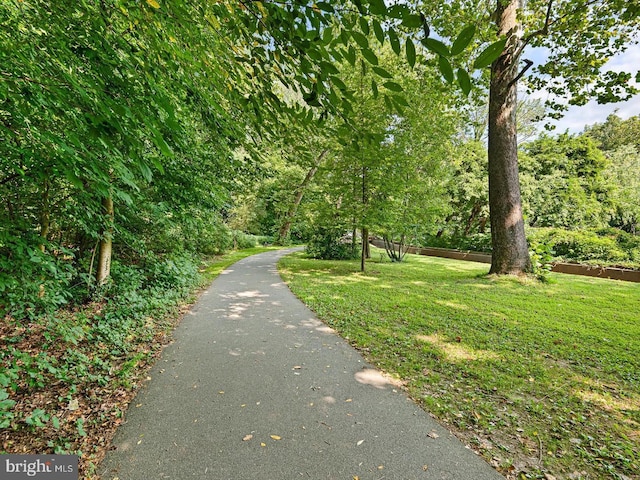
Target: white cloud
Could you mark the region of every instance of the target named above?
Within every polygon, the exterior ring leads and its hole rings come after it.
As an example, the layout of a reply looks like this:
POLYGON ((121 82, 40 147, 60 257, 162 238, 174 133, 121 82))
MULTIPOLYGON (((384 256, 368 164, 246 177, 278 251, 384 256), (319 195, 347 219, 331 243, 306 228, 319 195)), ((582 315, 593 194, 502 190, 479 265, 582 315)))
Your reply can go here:
MULTIPOLYGON (((592 101, 582 107, 570 106, 562 119, 545 122, 556 126, 555 132, 563 133, 567 130, 571 133, 578 133, 584 130, 585 126, 604 122, 609 114, 615 113, 623 119, 638 115, 640 115, 640 95, 636 95, 628 101, 602 105, 592 101)), ((634 43, 626 51, 610 60, 603 68, 604 70, 625 71, 635 74, 640 67, 640 45, 634 43)), ((531 97, 546 100, 549 95, 545 92, 538 92, 531 97)), ((534 57, 538 57, 543 52, 530 52, 534 57)))

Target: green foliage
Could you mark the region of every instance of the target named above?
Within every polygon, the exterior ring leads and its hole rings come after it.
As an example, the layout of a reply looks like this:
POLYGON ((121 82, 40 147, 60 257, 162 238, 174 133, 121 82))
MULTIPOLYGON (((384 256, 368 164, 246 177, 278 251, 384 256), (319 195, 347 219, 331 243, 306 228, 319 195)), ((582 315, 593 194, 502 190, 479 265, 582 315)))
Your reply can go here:
POLYGON ((555 258, 568 261, 598 263, 608 265, 633 265, 638 266, 640 262, 640 238, 617 229, 583 230, 568 230, 557 228, 528 229, 528 238, 532 245, 544 245, 555 253, 555 258))
POLYGON ((50 313, 67 304, 74 294, 72 282, 76 273, 72 264, 72 252, 66 249, 62 249, 55 255, 48 255, 40 250, 40 240, 29 235, 16 236, 4 228, 0 228, 0 318, 6 315, 10 315, 32 319, 44 313, 50 313))
POLYGON ((461 250, 488 253, 491 253, 491 234, 476 233, 468 235, 449 235, 445 234, 437 235, 426 235, 419 238, 419 246, 429 247, 448 248, 461 250))
POLYGON ((612 210, 608 195, 610 188, 605 179, 604 172, 609 163, 607 159, 591 139, 584 136, 570 136, 566 134, 554 138, 543 136, 525 145, 520 164, 524 215, 528 225, 535 227, 556 226, 570 229, 602 227, 606 224, 612 210))
POLYGON ((312 235, 307 244, 306 253, 313 258, 327 260, 344 260, 356 258, 359 255, 350 239, 344 239, 344 231, 327 227, 319 227, 316 232, 312 235))

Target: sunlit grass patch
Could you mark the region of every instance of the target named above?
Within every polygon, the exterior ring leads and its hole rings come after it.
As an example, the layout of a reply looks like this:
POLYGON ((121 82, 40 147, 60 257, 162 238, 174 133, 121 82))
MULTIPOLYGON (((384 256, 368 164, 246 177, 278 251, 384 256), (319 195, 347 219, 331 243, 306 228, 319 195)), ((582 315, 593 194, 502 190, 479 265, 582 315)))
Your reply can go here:
POLYGON ((359 262, 335 262, 308 260, 301 253, 282 259, 279 269, 293 291, 333 328, 363 352, 371 362, 401 381, 410 394, 507 476, 543 479, 545 474, 563 478, 634 478, 640 470, 639 447, 640 413, 640 286, 636 284, 551 273, 551 281, 542 283, 532 279, 487 276, 488 265, 429 257, 408 256, 406 263, 394 264, 376 259, 368 264, 369 273, 359 273, 359 262))

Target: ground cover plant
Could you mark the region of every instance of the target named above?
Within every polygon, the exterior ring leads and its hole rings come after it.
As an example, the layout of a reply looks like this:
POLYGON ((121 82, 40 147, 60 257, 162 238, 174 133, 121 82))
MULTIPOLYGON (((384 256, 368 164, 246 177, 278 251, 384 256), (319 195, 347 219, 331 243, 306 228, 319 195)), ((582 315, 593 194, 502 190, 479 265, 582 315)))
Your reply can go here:
POLYGON ((508 478, 577 479, 613 478, 638 480, 640 468, 640 285, 551 273, 547 282, 517 278, 486 276, 487 265, 428 257, 409 256, 405 264, 382 262, 383 256, 374 254, 367 273, 360 273, 358 261, 332 261, 312 260, 299 253, 281 259, 280 271, 292 290, 325 321, 365 354, 368 360, 402 381, 410 395, 508 478))
POLYGON ((7 316, 0 321, 0 453, 59 454, 78 454, 80 458, 80 479, 97 479, 95 467, 104 455, 128 405, 147 376, 147 371, 171 337, 171 332, 188 306, 196 300, 198 292, 226 267, 247 256, 267 250, 262 246, 208 258, 199 265, 186 259, 158 261, 153 268, 137 272, 130 267, 113 266, 114 283, 102 298, 85 305, 24 320, 7 316))

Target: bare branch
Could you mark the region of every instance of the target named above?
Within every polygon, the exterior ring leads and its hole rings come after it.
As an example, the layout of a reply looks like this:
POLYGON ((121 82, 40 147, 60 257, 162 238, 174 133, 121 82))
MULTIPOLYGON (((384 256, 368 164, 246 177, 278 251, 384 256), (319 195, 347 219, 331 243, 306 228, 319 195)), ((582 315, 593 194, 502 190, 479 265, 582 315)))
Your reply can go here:
POLYGON ((524 61, 526 65, 525 66, 512 81, 508 83, 507 89, 509 88, 518 82, 527 71, 533 66, 533 62, 530 60, 526 59, 522 60, 524 61))

